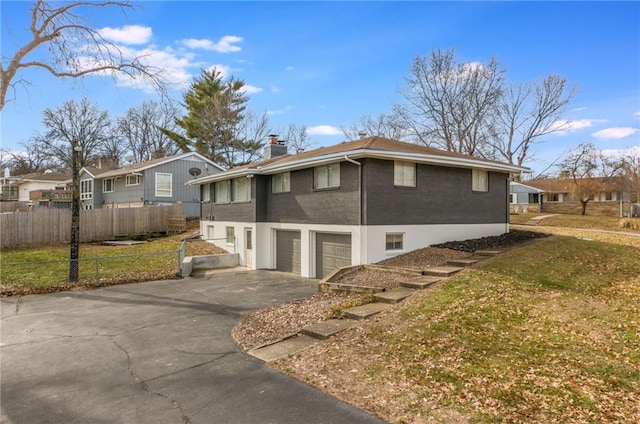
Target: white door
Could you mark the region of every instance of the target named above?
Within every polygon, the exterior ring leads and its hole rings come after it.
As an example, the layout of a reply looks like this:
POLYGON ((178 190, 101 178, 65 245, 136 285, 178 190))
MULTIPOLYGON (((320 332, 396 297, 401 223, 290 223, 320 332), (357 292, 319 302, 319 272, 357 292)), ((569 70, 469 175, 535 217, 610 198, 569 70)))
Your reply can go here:
POLYGON ((253 258, 252 247, 253 243, 252 238, 252 228, 245 228, 245 266, 249 268, 253 268, 253 258))

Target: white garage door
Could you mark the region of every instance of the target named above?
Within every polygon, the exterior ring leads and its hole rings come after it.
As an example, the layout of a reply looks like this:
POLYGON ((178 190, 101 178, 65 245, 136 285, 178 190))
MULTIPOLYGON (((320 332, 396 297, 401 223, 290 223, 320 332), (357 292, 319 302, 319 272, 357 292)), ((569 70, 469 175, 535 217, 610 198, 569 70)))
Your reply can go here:
POLYGON ((351 235, 345 234, 316 233, 316 278, 323 278, 335 269, 351 265, 351 235))
POLYGON ((301 272, 301 233, 298 231, 294 231, 278 230, 276 233, 276 270, 294 273, 299 275, 301 272))

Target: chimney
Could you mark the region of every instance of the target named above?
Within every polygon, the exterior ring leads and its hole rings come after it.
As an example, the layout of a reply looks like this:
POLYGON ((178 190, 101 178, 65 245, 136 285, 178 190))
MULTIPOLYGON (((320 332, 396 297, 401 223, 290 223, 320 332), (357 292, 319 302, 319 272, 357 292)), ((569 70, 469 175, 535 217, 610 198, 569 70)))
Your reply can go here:
POLYGON ((269 159, 274 157, 286 155, 287 153, 287 147, 285 141, 279 140, 277 135, 269 135, 270 139, 269 144, 265 147, 264 154, 264 160, 269 159))
POLYGON ((362 130, 358 132, 358 135, 360 139, 362 139, 366 137, 367 133, 364 131, 362 130))
POLYGON ((98 160, 98 166, 96 166, 100 169, 114 169, 118 168, 118 159, 113 157, 99 157, 98 160))
POLYGON ((159 148, 154 152, 153 159, 159 159, 165 157, 165 152, 164 148, 159 148))

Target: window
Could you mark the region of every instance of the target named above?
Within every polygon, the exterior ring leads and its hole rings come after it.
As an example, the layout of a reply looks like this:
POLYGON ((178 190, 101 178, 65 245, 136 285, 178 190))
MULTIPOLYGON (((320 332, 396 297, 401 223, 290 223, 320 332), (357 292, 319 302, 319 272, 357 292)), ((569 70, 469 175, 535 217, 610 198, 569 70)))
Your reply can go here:
POLYGON ((613 200, 613 193, 611 192, 606 192, 605 195, 605 200, 609 201, 613 200))
POLYGON ((93 184, 93 180, 84 180, 80 182, 80 196, 81 200, 85 200, 92 199, 93 184))
POLYGON ((547 201, 552 202, 558 202, 559 200, 559 194, 557 193, 546 194, 547 200, 547 201))
POLYGON ((488 173, 486 170, 482 170, 472 169, 472 190, 475 191, 485 192, 488 191, 488 173))
POLYGON ((529 193, 528 198, 528 203, 532 204, 536 204, 539 203, 539 194, 537 193, 529 193))
POLYGON ((290 172, 286 172, 284 173, 276 174, 272 176, 272 193, 279 193, 290 192, 290 172))
POLYGON ((517 203, 517 194, 515 193, 511 193, 510 196, 510 203, 514 204, 517 203))
POLYGON ((112 178, 108 178, 103 180, 103 193, 109 193, 114 191, 114 179, 112 178))
POLYGON ((155 197, 172 197, 172 174, 168 173, 155 173, 155 197))
POLYGON ((201 186, 202 193, 201 191, 201 198, 203 202, 210 202, 211 200, 211 185, 209 184, 205 184, 201 186))
POLYGON ((229 185, 230 181, 226 180, 224 181, 216 182, 214 186, 214 194, 215 198, 214 201, 216 203, 229 203, 230 201, 229 185))
POLYGON ((229 244, 234 244, 235 240, 235 228, 233 227, 226 227, 226 243, 229 244))
POLYGON ((386 236, 386 249, 387 251, 392 250, 402 250, 403 248, 403 233, 387 233, 386 236))
POLYGON ((318 189, 329 188, 340 188, 340 163, 334 164, 319 166, 314 169, 314 188, 318 189))
POLYGON ((133 175, 127 175, 126 178, 126 186, 130 186, 139 185, 140 183, 140 175, 136 174, 131 174, 133 175))
POLYGON ((394 161, 394 186, 416 187, 416 164, 412 162, 400 161, 394 161))
POLYGON ((251 197, 250 194, 251 190, 250 179, 245 177, 233 179, 233 201, 238 202, 246 201, 250 201, 251 197))

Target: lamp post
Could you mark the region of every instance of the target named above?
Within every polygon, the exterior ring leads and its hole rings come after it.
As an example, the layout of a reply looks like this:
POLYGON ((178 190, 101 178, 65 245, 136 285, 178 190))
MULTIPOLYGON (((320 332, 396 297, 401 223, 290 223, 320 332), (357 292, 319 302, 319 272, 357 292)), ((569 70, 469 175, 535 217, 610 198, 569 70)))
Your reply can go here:
POLYGON ((79 279, 79 259, 80 219, 79 171, 79 157, 82 152, 82 147, 78 146, 76 140, 72 140, 72 210, 71 233, 70 250, 69 273, 69 282, 77 282, 79 279))

